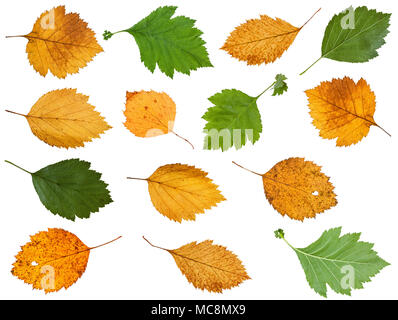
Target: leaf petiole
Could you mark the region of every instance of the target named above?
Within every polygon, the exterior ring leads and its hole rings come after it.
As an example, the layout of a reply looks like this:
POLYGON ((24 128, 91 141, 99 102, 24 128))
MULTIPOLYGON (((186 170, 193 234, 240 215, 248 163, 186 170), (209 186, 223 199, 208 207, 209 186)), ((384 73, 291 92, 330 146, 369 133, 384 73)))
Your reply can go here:
POLYGON ((170 250, 154 245, 148 240, 144 237, 146 236, 143 236, 143 239, 151 246, 155 248, 160 249, 165 251, 170 252, 170 250))
POLYGON ((266 92, 270 89, 275 85, 277 81, 274 81, 271 85, 266 88, 261 94, 254 98, 257 100, 266 92))
POLYGON ((30 172, 11 162, 7 160, 4 161, 9 164, 10 164, 23 171, 31 175, 32 175, 34 174, 30 172))
POLYGON ((8 110, 5 110, 6 112, 17 115, 25 117, 27 117, 27 115, 26 115, 12 111, 8 110))
POLYGON ((238 164, 234 161, 232 161, 232 163, 241 168, 247 171, 260 176, 264 176, 258 173, 248 169, 238 164))
POLYGON ((322 56, 319 58, 306 69, 302 72, 298 75, 303 75, 305 73, 313 66, 323 58, 323 56, 322 56))

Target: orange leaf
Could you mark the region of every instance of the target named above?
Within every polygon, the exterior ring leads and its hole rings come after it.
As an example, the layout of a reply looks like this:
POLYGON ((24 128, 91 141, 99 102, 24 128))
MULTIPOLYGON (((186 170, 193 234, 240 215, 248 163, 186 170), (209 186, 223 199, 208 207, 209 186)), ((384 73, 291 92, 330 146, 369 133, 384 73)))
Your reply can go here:
POLYGON ((30 63, 39 74, 45 77, 49 71, 55 76, 59 78, 64 78, 69 74, 77 73, 79 69, 84 67, 91 61, 94 56, 103 51, 102 47, 98 44, 93 31, 87 27, 87 23, 80 19, 79 15, 75 13, 65 14, 65 6, 59 6, 43 13, 37 20, 31 33, 20 37, 24 37, 29 40, 26 49, 30 63))
POLYGON ((263 63, 268 63, 273 62, 278 58, 288 49, 295 39, 300 30, 305 26, 320 9, 301 27, 298 28, 279 18, 273 19, 266 15, 261 15, 259 19, 251 19, 237 27, 230 35, 221 49, 227 51, 230 55, 239 60, 246 61, 248 65, 259 65, 263 63))
POLYGON ((93 138, 99 138, 100 134, 111 128, 93 106, 88 103, 89 97, 82 94, 77 93, 75 89, 63 89, 49 92, 41 97, 35 104, 27 115, 20 114, 15 112, 6 110, 8 112, 24 116, 27 120, 34 135, 49 145, 64 148, 84 147, 84 142, 92 141, 93 138))
POLYGON ((126 92, 126 108, 124 112, 126 118, 125 127, 136 136, 145 138, 150 137, 154 137, 166 134, 171 133, 184 140, 194 147, 188 140, 180 136, 173 131, 174 124, 176 113, 176 106, 173 100, 164 92, 161 93, 153 91, 142 91, 138 92, 126 92))
POLYGON ((314 218, 316 214, 321 213, 337 204, 336 196, 334 192, 334 187, 327 176, 321 172, 321 167, 310 161, 306 161, 302 158, 289 158, 278 163, 270 170, 266 173, 262 175, 242 167, 243 168, 262 177, 265 194, 267 199, 274 209, 282 215, 287 215, 293 219, 302 221, 306 218, 314 218))
POLYGON ((27 283, 32 285, 34 289, 40 289, 45 291, 46 293, 58 291, 63 288, 67 289, 79 279, 85 271, 89 258, 90 250, 94 249, 112 242, 120 238, 120 237, 102 245, 90 248, 85 245, 78 237, 71 233, 62 229, 48 229, 48 231, 42 231, 30 237, 31 241, 22 246, 20 251, 16 256, 16 261, 13 265, 12 274, 27 283))
POLYGON ((237 286, 246 280, 250 279, 246 272, 245 268, 239 258, 233 253, 222 246, 213 244, 213 241, 207 240, 200 243, 193 242, 174 250, 170 250, 152 245, 149 241, 144 238, 150 245, 159 249, 169 252, 173 257, 178 267, 186 278, 194 287, 211 292, 221 293, 225 289, 230 289, 237 286))
POLYGON ((319 131, 320 136, 327 139, 333 139, 337 137, 336 146, 347 146, 355 144, 368 134, 370 126, 374 125, 380 128, 384 131, 373 119, 376 103, 375 96, 370 87, 365 80, 361 78, 356 84, 352 79, 345 77, 342 79, 334 79, 330 82, 323 82, 318 86, 313 89, 305 91, 309 102, 310 114, 313 119, 313 124, 319 131))
MULTIPOLYGON (((207 173, 195 167, 181 164, 170 164, 158 168, 148 179, 138 179, 147 181, 149 193, 153 204, 158 211, 165 216, 174 221, 180 222, 183 220, 196 220, 196 214, 205 213, 205 209, 209 209, 225 199, 210 178, 207 177, 207 173)), ((136 179, 138 178, 128 178, 131 179, 136 179)))

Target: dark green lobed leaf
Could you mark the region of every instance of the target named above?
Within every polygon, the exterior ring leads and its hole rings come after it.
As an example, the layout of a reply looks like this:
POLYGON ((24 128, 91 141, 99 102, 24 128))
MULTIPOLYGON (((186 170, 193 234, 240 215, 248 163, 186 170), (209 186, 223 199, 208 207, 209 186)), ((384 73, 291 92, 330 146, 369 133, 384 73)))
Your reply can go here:
POLYGON ((76 217, 81 218, 89 218, 91 213, 98 212, 100 208, 112 202, 111 196, 107 188, 107 184, 101 180, 101 174, 95 171, 89 170, 91 163, 75 159, 70 159, 50 165, 32 174, 32 179, 34 187, 41 201, 45 207, 53 213, 74 221, 76 217))

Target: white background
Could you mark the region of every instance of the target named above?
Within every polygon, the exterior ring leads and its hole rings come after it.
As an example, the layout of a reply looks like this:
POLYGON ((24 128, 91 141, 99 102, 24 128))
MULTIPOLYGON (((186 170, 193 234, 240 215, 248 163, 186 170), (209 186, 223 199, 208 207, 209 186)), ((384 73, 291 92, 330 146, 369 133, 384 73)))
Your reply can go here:
MULTIPOLYGON (((365 285, 365 289, 353 291, 352 299, 397 298, 395 285, 398 281, 397 182, 398 112, 396 100, 397 6, 395 1, 168 1, 43 1, 27 1, 2 1, 0 5, 0 144, 1 160, 8 159, 32 171, 62 160, 76 157, 92 162, 92 168, 104 174, 103 178, 109 185, 114 202, 92 215, 90 219, 72 222, 52 214, 44 208, 35 192, 29 175, 5 163, 0 163, 0 298, 63 299, 107 298, 112 299, 314 299, 320 298, 308 285, 296 255, 284 242, 274 237, 274 229, 283 228, 289 241, 297 247, 303 247, 316 240, 325 229, 343 225, 343 232, 362 232, 361 240, 372 242, 380 256, 392 264, 365 285), (139 51, 131 34, 118 34, 107 42, 102 39, 104 29, 116 31, 130 27, 161 5, 179 5, 177 13, 196 19, 198 28, 202 30, 214 68, 206 68, 195 71, 189 76, 177 74, 173 81, 159 71, 149 72, 140 61, 139 51), (78 74, 60 80, 50 74, 44 79, 29 65, 25 51, 26 38, 5 39, 6 35, 28 34, 39 15, 46 10, 65 3, 67 12, 77 12, 97 34, 97 38, 105 50, 78 74), (393 134, 391 139, 375 126, 359 144, 346 148, 337 148, 334 141, 321 139, 311 123, 304 90, 317 86, 319 82, 349 76, 356 81, 364 76, 377 96, 375 121, 393 134), (10 270, 21 245, 29 241, 29 236, 50 227, 63 228, 74 233, 90 247, 123 235, 119 241, 91 252, 86 272, 69 290, 45 295, 10 274, 10 270), (4 108, 27 114, 39 97, 49 91, 62 88, 77 88, 79 92, 90 96, 90 101, 114 128, 81 149, 67 150, 50 147, 34 136, 24 118, 5 113, 4 108), (316 162, 331 179, 338 197, 338 206, 302 223, 280 215, 266 202, 261 179, 233 165, 233 160, 255 171, 264 173, 280 160, 299 156, 316 162), (235 88, 255 96, 272 82, 276 73, 284 73, 288 78, 289 92, 281 97, 264 96, 258 101, 264 127, 260 141, 239 151, 202 151, 204 121, 200 118, 211 105, 207 98, 225 88, 235 88), (152 205, 145 182, 125 180, 127 176, 147 177, 161 165, 178 162, 194 165, 208 172, 228 200, 199 216, 195 222, 175 223, 160 215, 152 205), (319 57, 324 29, 332 16, 351 5, 365 5, 383 12, 393 13, 387 43, 378 50, 380 56, 365 64, 352 64, 323 59, 302 77, 297 75, 319 57), (252 279, 222 294, 213 294, 196 289, 187 282, 168 253, 151 247, 142 239, 143 235, 159 246, 173 249, 189 242, 210 239, 229 248, 240 257, 252 279), (246 20, 264 14, 280 18, 300 27, 319 7, 323 8, 300 33, 286 53, 273 64, 250 67, 219 49, 231 31, 246 20), (166 91, 177 104, 175 131, 189 139, 197 148, 193 151, 186 143, 172 135, 148 139, 138 138, 125 129, 123 112, 126 92, 144 90, 166 91)), ((335 294, 329 289, 329 298, 339 299, 351 298, 335 294)))

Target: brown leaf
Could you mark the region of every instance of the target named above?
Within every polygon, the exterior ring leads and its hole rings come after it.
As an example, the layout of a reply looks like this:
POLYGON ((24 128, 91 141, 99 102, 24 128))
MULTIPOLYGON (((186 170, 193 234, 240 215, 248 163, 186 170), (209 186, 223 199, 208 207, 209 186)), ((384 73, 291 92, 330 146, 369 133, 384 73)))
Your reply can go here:
MULTIPOLYGON (((230 35, 221 49, 226 51, 232 56, 240 60, 246 61, 248 65, 259 65, 263 63, 268 63, 273 62, 278 58, 288 49, 295 39, 300 30, 312 19, 312 17, 300 28, 294 27, 289 23, 279 18, 273 19, 266 15, 261 15, 259 19, 251 19, 237 27, 230 35)), ((314 15, 320 10, 319 9, 314 15)))
POLYGON ((306 161, 302 158, 289 158, 278 163, 270 170, 266 173, 262 175, 252 171, 247 170, 262 177, 265 194, 268 201, 281 215, 287 215, 293 219, 302 221, 306 218, 314 218, 316 214, 321 213, 337 204, 336 196, 334 192, 334 187, 327 176, 321 172, 321 167, 310 161, 306 161))
POLYGON ((29 40, 26 49, 30 63, 39 74, 45 77, 49 71, 55 76, 59 78, 64 78, 69 74, 73 74, 78 72, 80 68, 84 68, 97 54, 103 51, 102 47, 98 43, 95 37, 95 34, 79 16, 78 14, 74 13, 65 14, 65 6, 59 6, 43 13, 37 20, 33 27, 32 33, 22 36, 29 40))
POLYGON ((313 124, 319 131, 320 136, 326 139, 332 139, 337 138, 336 143, 337 146, 347 146, 355 144, 368 134, 370 126, 374 125, 380 128, 384 131, 373 119, 376 103, 375 96, 370 87, 365 80, 361 78, 356 84, 352 79, 345 77, 342 79, 334 79, 330 82, 323 82, 318 86, 313 89, 305 91, 309 102, 310 114, 313 119, 313 124))
POLYGON ((34 289, 39 289, 43 290, 47 293, 57 291, 63 288, 67 289, 79 279, 85 271, 89 258, 90 250, 94 249, 112 242, 120 238, 120 237, 102 245, 90 248, 85 245, 78 237, 71 233, 62 229, 48 229, 48 231, 42 231, 30 237, 31 241, 22 246, 20 251, 16 256, 16 261, 13 265, 12 274, 27 283, 32 285, 34 289))
MULTIPOLYGON (((196 220, 196 214, 205 213, 205 209, 209 209, 218 203, 225 200, 218 188, 207 175, 207 173, 195 167, 181 164, 170 164, 158 168, 148 179, 138 179, 147 181, 149 193, 153 204, 158 211, 165 216, 174 221, 180 222, 183 220, 196 220)), ((129 178, 133 180, 138 178, 129 178)))
POLYGON ((175 250, 169 250, 152 245, 149 241, 144 238, 151 246, 167 251, 172 255, 178 267, 186 278, 194 287, 211 292, 221 293, 225 289, 230 289, 237 286, 246 280, 250 279, 246 272, 245 268, 242 263, 236 255, 222 246, 213 244, 213 241, 207 240, 200 243, 194 242, 185 245, 175 250))

